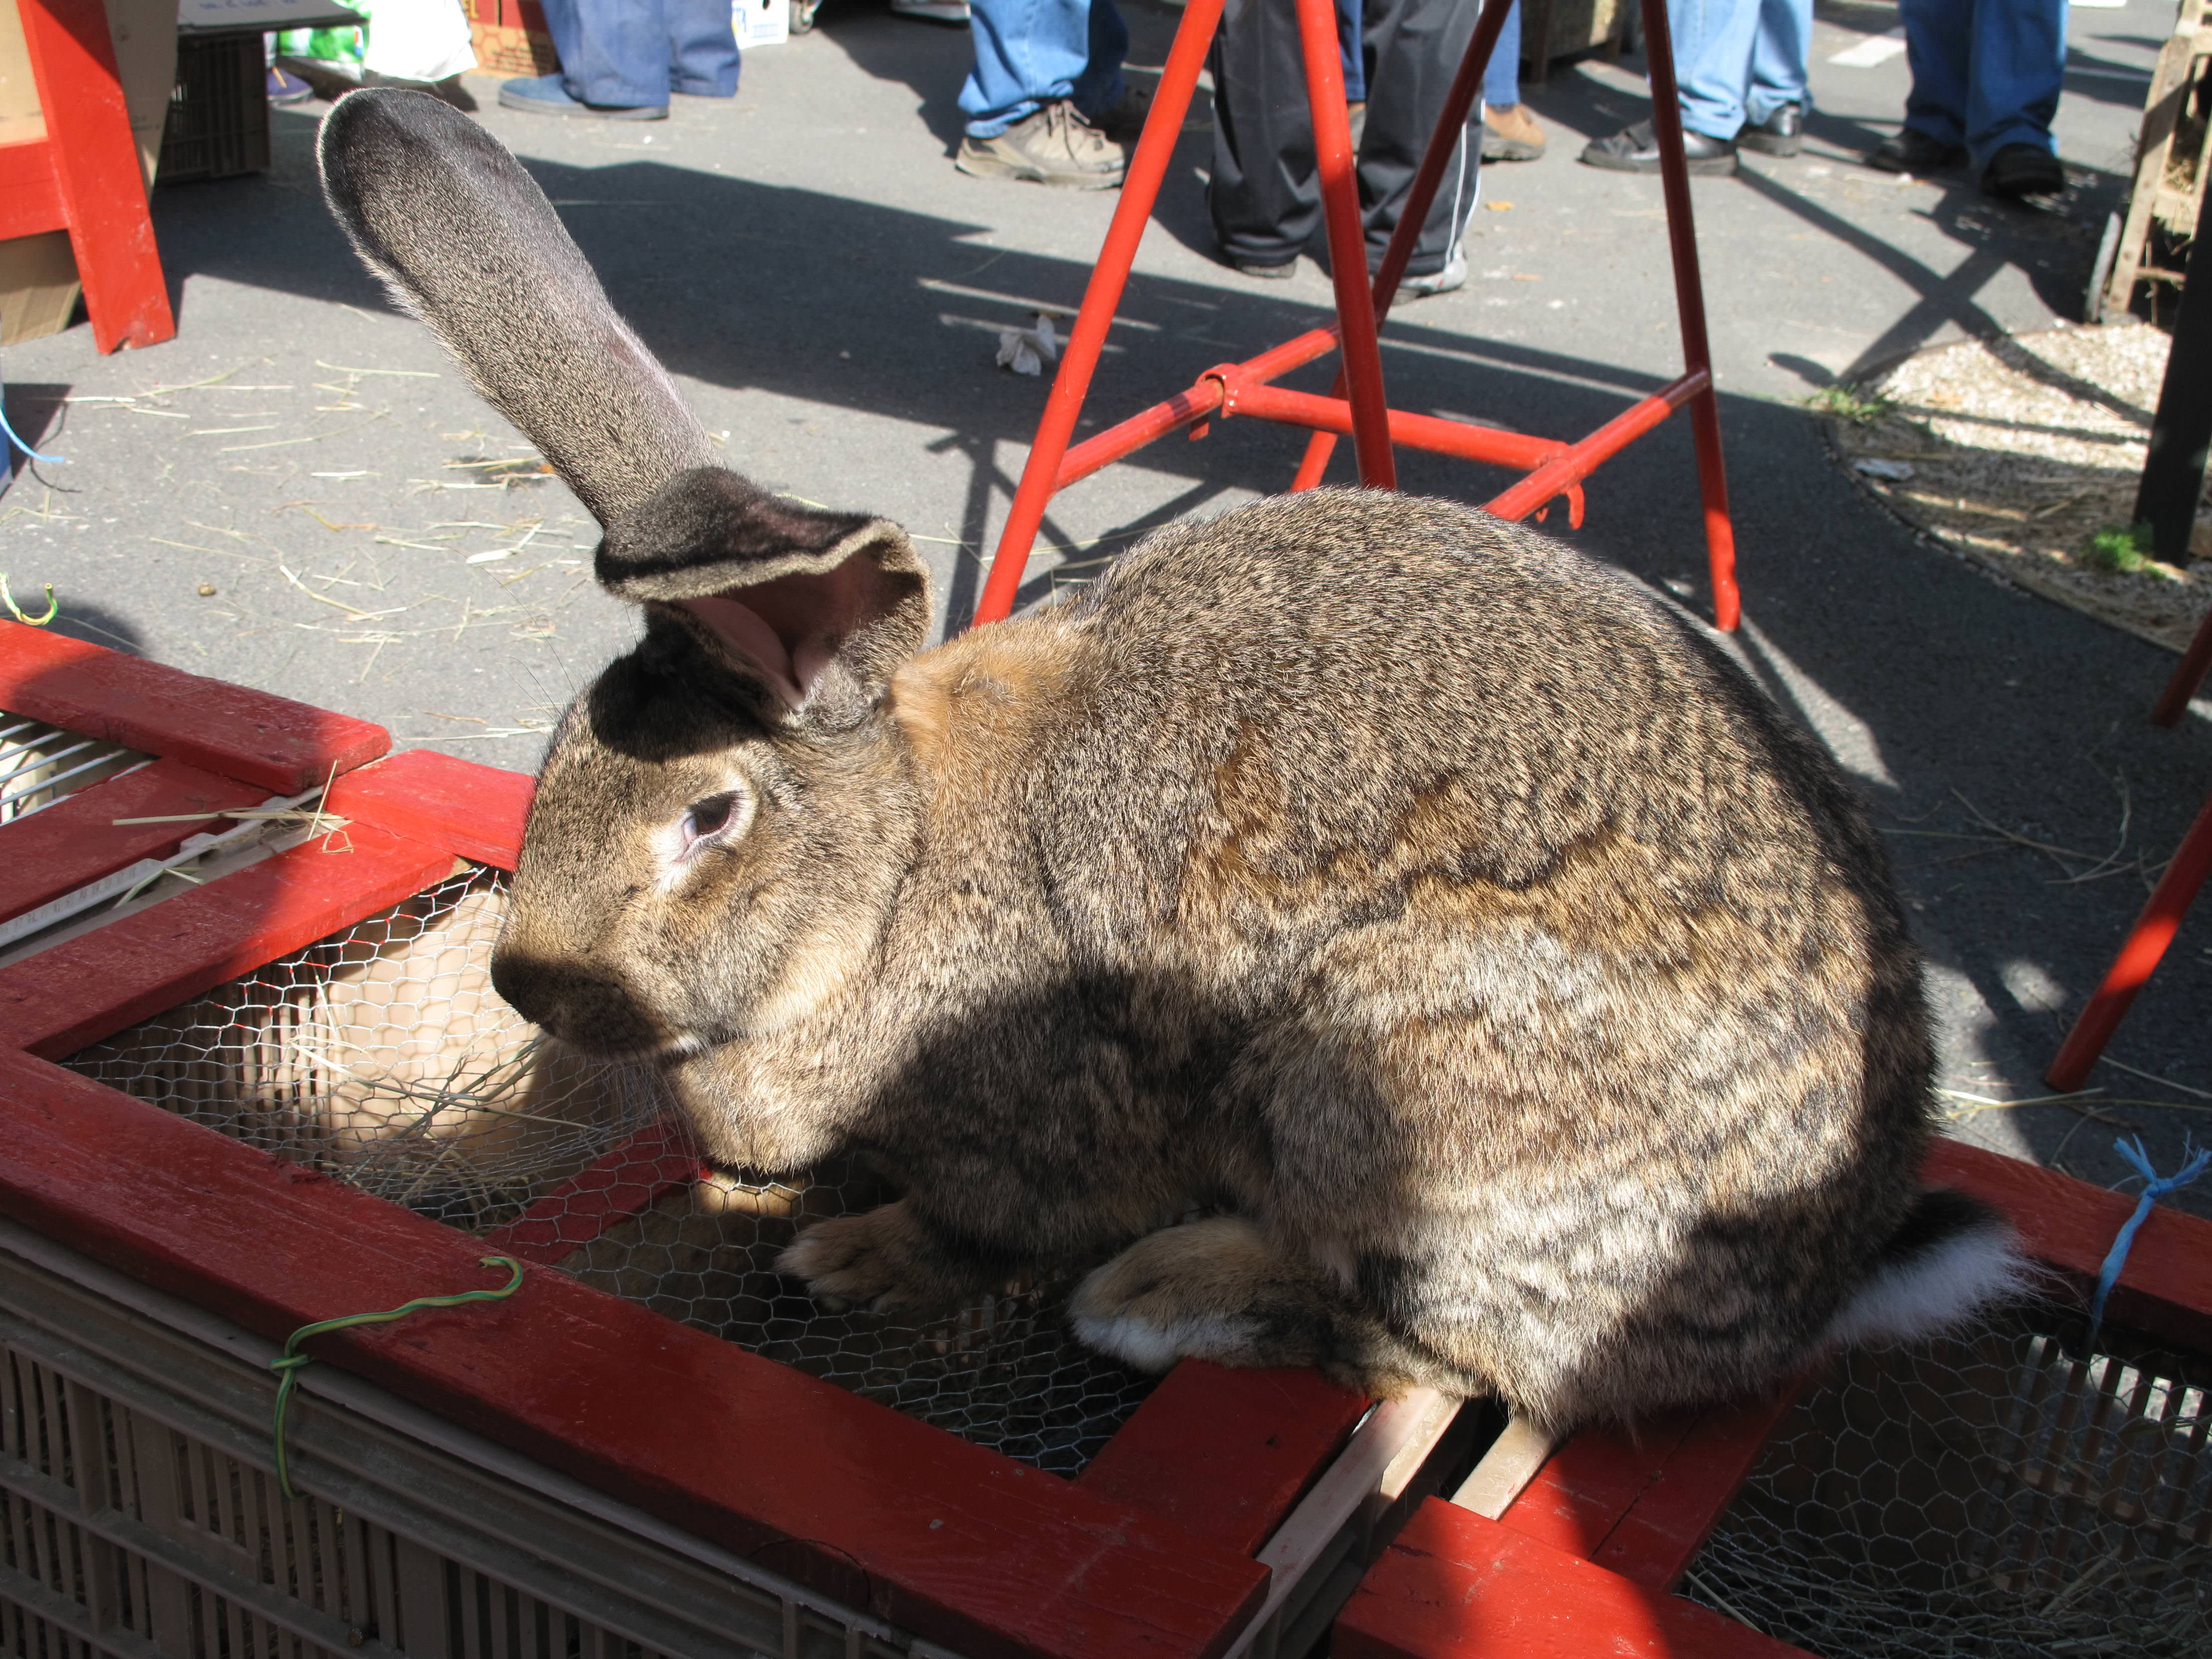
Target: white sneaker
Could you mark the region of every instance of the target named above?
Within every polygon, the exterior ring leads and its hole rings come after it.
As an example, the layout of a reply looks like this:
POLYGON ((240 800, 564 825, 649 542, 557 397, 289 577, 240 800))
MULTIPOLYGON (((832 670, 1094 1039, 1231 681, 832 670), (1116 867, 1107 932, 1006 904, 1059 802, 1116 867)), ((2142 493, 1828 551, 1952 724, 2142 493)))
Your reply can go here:
POLYGON ((1429 297, 1453 291, 1463 286, 1468 277, 1468 266, 1463 248, 1455 252, 1441 270, 1425 276, 1407 275, 1401 278, 1397 292, 1397 297, 1411 300, 1429 297))
POLYGON ((890 9, 893 15, 949 24, 965 25, 969 21, 970 13, 968 0, 890 0, 890 9))

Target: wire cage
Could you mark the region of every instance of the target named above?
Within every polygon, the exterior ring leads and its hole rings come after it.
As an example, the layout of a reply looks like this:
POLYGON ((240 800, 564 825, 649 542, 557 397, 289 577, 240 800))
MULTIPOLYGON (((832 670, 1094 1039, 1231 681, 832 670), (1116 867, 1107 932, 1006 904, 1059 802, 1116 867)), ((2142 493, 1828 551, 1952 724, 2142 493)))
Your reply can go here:
POLYGON ((1923 1346, 1847 1353, 1779 1425, 1743 1488, 1683 1577, 1687 1597, 1827 1659, 2039 1659, 2051 1654, 2112 1652, 2160 1659, 2212 1652, 2212 1363, 2114 1341, 2085 1346, 2079 1326, 2060 1335, 2047 1319, 1923 1346))
POLYGON ((0 1633, 9 1659, 291 1659, 368 1646, 437 1659, 682 1659, 722 1653, 1298 1654, 1310 1650, 1376 1539, 1464 1448, 1444 1401, 1368 1403, 1309 1373, 1239 1373, 1188 1364, 1155 1381, 1075 1346, 1061 1317, 1067 1280, 1020 1281, 927 1327, 816 1303, 772 1265, 800 1224, 890 1197, 875 1174, 849 1161, 779 1182, 707 1167, 657 1074, 570 1052, 525 1024, 493 994, 488 964, 530 794, 529 781, 422 750, 390 757, 378 727, 0 623, 0 699, 48 790, 0 839, 0 1367, 11 1448, 0 1456, 0 1633), (276 1492, 268 1426, 275 1344, 305 1324, 481 1284, 489 1255, 526 1264, 509 1301, 316 1338, 288 1429, 301 1498, 276 1492), (752 1594, 765 1622, 742 1640, 706 1621, 653 1622, 671 1582, 704 1562, 752 1594), (540 1496, 502 1560, 453 1493, 488 1470, 540 1496), (171 1442, 137 1441, 103 1494, 71 1487, 88 1435, 118 1469, 115 1406, 143 1385, 171 1442), (137 1553, 190 1614, 153 1616, 111 1548, 137 1553), (185 1358, 140 1364, 151 1322, 185 1337, 185 1358), (106 1352, 131 1378, 108 1376, 82 1336, 105 1321, 125 1330, 106 1352), (145 1471, 175 1459, 177 1498, 146 1505, 145 1471), (398 1597, 369 1627, 345 1610, 398 1597), (23 1323, 49 1291, 70 1305, 23 1323))
POLYGON ((1078 1474, 1150 1391, 1153 1382, 1076 1345, 1062 1320, 1067 1280, 1016 1283, 939 1322, 913 1326, 865 1310, 824 1307, 775 1271, 774 1258, 805 1222, 885 1202, 896 1194, 850 1160, 782 1182, 704 1168, 655 1070, 595 1062, 546 1037, 508 1009, 489 986, 489 962, 507 887, 504 872, 477 865, 423 892, 67 1058, 73 1071, 507 1249, 526 1215, 539 1257, 591 1284, 1060 1475, 1078 1474), (632 1214, 580 1213, 578 1200, 608 1183, 666 1190, 632 1214))

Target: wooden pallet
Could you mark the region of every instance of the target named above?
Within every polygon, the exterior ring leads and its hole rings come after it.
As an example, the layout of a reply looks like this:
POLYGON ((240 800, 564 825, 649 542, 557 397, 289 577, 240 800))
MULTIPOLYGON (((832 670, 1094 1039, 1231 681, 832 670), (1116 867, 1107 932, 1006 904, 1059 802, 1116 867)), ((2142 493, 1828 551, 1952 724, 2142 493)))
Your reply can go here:
POLYGON ((2086 320, 2094 323, 2127 313, 2138 281, 2180 286, 2181 270, 2154 262, 2151 246, 2154 231, 2161 226, 2172 236, 2186 239, 2195 232, 2212 162, 2212 42, 2206 0, 2181 0, 2174 32, 2160 53, 2146 100, 2132 189, 2124 216, 2115 214, 2108 224, 2090 282, 2086 320))

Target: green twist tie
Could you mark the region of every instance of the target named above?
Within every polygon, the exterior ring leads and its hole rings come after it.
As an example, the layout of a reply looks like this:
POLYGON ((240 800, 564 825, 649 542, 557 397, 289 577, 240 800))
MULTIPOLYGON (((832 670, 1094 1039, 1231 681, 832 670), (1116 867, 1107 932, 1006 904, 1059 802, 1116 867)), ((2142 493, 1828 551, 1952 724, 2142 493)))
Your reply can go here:
POLYGON ((504 1300, 514 1294, 523 1283, 524 1267, 509 1256, 492 1255, 479 1259, 479 1266, 507 1267, 514 1276, 501 1289, 471 1291, 448 1295, 416 1298, 389 1310, 342 1316, 313 1323, 295 1330, 287 1340, 282 1357, 269 1365, 281 1376, 274 1409, 273 1437, 276 1471, 285 1498, 296 1500, 301 1497, 289 1481, 284 1427, 287 1407, 300 1369, 313 1362, 313 1357, 299 1352, 300 1345, 311 1337, 338 1329, 395 1321, 418 1311, 453 1307, 467 1303, 504 1300))

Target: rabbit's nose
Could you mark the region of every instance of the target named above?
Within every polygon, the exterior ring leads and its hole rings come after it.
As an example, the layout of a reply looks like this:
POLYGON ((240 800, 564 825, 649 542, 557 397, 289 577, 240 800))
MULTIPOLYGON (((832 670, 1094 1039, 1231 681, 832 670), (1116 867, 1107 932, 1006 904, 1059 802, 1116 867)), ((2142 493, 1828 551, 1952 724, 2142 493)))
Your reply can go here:
POLYGON ((548 958, 503 947, 495 950, 490 969, 494 989, 516 1011, 548 1032, 580 1048, 599 1053, 630 1054, 657 1051, 665 1046, 669 1038, 617 976, 587 963, 548 958))

